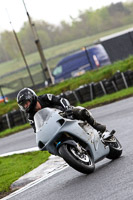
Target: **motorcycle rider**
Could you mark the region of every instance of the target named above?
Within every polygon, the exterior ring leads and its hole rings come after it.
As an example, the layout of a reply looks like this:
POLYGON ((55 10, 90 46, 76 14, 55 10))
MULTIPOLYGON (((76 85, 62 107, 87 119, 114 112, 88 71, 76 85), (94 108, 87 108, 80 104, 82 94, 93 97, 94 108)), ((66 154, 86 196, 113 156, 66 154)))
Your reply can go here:
POLYGON ((106 126, 96 122, 89 111, 87 109, 83 108, 74 107, 70 106, 70 104, 67 99, 58 97, 52 94, 46 94, 39 96, 37 96, 35 92, 31 89, 29 88, 25 88, 21 90, 20 90, 17 96, 17 103, 21 110, 27 113, 27 117, 29 122, 33 128, 35 133, 36 131, 34 121, 34 117, 35 113, 41 109, 45 108, 47 107, 60 109, 61 111, 65 112, 66 116, 74 115, 73 116, 74 118, 80 120, 86 121, 94 128, 102 133, 103 133, 102 136, 105 140, 106 139, 109 137, 110 137, 110 132, 106 130, 106 126))

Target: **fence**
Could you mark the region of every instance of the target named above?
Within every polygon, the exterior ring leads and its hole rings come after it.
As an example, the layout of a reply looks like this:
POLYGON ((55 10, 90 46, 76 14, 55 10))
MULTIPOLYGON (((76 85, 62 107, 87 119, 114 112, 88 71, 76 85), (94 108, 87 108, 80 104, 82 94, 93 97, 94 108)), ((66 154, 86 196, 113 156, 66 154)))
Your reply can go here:
MULTIPOLYGON (((0 85, 2 89, 4 95, 11 99, 14 98, 14 97, 19 90, 25 87, 31 87, 32 89, 33 85, 32 82, 27 71, 26 67, 23 67, 23 68, 16 70, 2 76, 0 76, 0 85)), ((30 70, 32 77, 33 80, 37 88, 38 87, 45 87, 45 80, 46 82, 44 71, 42 67, 41 63, 37 63, 35 64, 30 66, 30 70)))
MULTIPOLYGON (((96 83, 91 83, 83 85, 76 89, 72 91, 67 91, 63 93, 62 93, 58 96, 68 99, 71 105, 75 105, 78 103, 84 103, 88 101, 91 101, 96 98, 104 95, 113 93, 125 88, 127 88, 131 86, 133 86, 133 71, 127 70, 129 71, 123 72, 119 72, 119 71, 113 75, 110 79, 106 79, 96 83)), ((27 123, 27 120, 24 112, 19 111, 21 110, 16 110, 1 116, 0 121, 0 131, 2 131, 8 128, 12 128, 12 127, 27 123)))

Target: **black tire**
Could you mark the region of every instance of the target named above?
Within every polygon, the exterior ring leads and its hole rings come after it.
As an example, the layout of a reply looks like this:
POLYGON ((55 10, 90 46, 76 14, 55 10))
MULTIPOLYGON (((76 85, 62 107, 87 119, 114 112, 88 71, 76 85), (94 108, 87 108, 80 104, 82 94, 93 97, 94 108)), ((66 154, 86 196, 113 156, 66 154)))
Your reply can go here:
POLYGON ((92 173, 95 169, 95 165, 93 160, 86 150, 85 149, 81 147, 82 151, 82 157, 85 157, 83 158, 82 158, 77 154, 81 154, 80 153, 77 148, 69 144, 63 144, 59 149, 59 153, 64 160, 73 168, 82 173, 87 174, 88 174, 92 173))
POLYGON ((122 153, 122 149, 123 151, 122 146, 120 143, 117 139, 117 138, 113 136, 113 137, 115 141, 116 142, 110 142, 109 145, 110 151, 108 155, 106 157, 109 159, 116 159, 120 157, 122 153))

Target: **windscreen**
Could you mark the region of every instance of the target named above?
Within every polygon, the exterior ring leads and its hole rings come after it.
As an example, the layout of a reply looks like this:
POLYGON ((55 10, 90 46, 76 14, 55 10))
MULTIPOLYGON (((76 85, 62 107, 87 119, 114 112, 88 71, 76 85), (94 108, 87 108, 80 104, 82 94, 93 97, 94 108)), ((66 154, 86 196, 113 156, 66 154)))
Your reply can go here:
POLYGON ((41 110, 36 113, 34 117, 35 124, 36 130, 37 133, 43 125, 46 120, 47 122, 51 115, 51 109, 45 108, 41 110))

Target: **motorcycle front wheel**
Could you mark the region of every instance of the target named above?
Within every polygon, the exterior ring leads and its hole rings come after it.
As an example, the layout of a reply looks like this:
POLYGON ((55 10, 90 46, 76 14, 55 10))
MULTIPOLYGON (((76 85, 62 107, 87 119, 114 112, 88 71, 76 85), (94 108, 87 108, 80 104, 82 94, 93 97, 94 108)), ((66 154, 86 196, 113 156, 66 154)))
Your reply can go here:
POLYGON ((93 172, 95 169, 95 165, 93 160, 89 154, 84 148, 80 146, 80 149, 79 149, 76 147, 69 144, 63 144, 59 149, 59 153, 64 160, 73 168, 78 171, 85 174, 89 174, 93 172))

